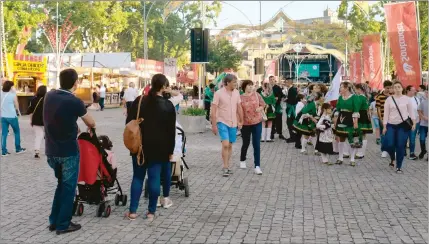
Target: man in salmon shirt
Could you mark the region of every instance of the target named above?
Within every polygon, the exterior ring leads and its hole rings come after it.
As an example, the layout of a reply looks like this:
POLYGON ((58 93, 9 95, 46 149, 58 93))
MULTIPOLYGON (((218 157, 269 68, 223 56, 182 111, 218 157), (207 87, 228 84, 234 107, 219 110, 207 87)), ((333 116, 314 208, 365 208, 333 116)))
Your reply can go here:
POLYGON ((232 174, 229 163, 232 155, 232 144, 236 142, 237 127, 241 129, 243 122, 243 113, 239 91, 236 89, 237 85, 237 77, 232 74, 227 74, 223 80, 223 87, 214 94, 211 110, 212 118, 211 120, 212 124, 212 130, 215 135, 219 134, 221 139, 222 147, 223 171, 223 176, 227 177, 232 174))

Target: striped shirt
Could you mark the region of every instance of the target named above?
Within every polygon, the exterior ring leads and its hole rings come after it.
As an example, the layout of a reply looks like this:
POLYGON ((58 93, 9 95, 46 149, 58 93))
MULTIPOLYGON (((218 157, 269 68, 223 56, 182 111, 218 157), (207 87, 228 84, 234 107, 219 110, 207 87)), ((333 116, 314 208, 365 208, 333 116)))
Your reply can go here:
POLYGON ((385 92, 382 92, 378 94, 375 99, 376 103, 376 107, 379 112, 380 110, 381 117, 379 118, 384 118, 384 105, 386 101, 386 99, 390 96, 387 96, 383 93, 385 92))

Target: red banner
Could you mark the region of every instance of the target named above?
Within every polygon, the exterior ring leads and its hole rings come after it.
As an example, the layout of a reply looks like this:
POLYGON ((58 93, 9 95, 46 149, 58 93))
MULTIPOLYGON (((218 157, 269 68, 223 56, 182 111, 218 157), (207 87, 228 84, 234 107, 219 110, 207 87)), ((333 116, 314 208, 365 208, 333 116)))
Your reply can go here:
POLYGON ((363 37, 363 43, 362 47, 363 51, 364 75, 364 79, 369 82, 369 86, 374 89, 379 89, 380 91, 383 87, 382 76, 382 60, 381 43, 381 39, 380 34, 373 34, 371 35, 367 35, 363 37))
POLYGON ((415 1, 410 2, 404 2, 384 5, 387 29, 390 46, 395 63, 397 75, 397 79, 401 81, 404 87, 410 85, 417 87, 421 82, 421 70, 419 56, 420 48, 418 38, 418 29, 416 17, 416 12, 415 1))
POLYGON ((362 73, 361 54, 359 53, 353 53, 351 54, 350 63, 350 74, 351 80, 355 83, 362 83, 362 73))
POLYGON ((163 73, 164 65, 164 63, 159 61, 153 60, 147 60, 143 59, 137 58, 136 61, 136 69, 138 70, 142 70, 146 69, 147 72, 150 73, 154 74, 159 73, 163 73))

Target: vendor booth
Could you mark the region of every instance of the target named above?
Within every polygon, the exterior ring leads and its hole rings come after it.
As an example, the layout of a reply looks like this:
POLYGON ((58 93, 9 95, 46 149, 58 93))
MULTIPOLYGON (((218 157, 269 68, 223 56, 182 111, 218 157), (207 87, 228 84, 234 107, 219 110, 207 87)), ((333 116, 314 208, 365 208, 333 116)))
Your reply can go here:
POLYGON ((47 79, 46 75, 47 69, 47 58, 42 56, 21 55, 7 54, 7 68, 5 64, 6 77, 14 82, 14 86, 17 94, 20 110, 22 114, 26 114, 31 100, 35 95, 37 88, 41 85, 47 85, 47 79))

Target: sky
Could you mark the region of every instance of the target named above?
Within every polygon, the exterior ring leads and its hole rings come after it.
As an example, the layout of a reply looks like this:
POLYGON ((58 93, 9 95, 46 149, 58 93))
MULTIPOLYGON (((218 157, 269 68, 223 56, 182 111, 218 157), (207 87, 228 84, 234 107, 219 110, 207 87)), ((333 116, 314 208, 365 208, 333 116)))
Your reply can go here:
MULTIPOLYGON (((261 14, 262 24, 268 21, 282 8, 286 15, 294 20, 319 17, 323 17, 323 11, 328 7, 333 10, 336 10, 342 1, 262 1, 261 14)), ((216 29, 221 29, 232 24, 251 24, 258 25, 260 20, 259 1, 224 1, 222 4, 222 10, 217 20, 217 28, 212 24, 206 27, 214 30, 210 32, 217 32, 216 29)))

